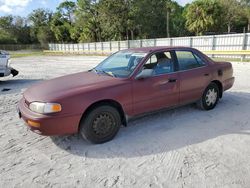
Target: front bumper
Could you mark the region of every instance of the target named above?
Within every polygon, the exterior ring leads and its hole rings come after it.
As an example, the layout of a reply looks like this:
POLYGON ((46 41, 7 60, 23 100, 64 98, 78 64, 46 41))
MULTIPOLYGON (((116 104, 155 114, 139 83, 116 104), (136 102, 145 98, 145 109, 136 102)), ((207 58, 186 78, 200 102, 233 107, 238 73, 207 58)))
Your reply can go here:
POLYGON ((19 72, 15 69, 11 67, 7 67, 7 68, 1 71, 0 72, 0 77, 10 76, 8 75, 12 74, 13 76, 13 77, 17 75, 18 75, 19 72))
POLYGON ((15 70, 17 69, 11 68, 11 73, 13 76, 14 78, 17 74, 18 76, 19 71, 15 70))
POLYGON ((35 113, 29 110, 29 109, 25 103, 25 101, 23 97, 22 99, 18 104, 17 109, 19 117, 23 119, 28 127, 34 132, 38 134, 47 136, 64 135, 77 133, 79 124, 80 123, 81 115, 67 116, 59 115, 44 115, 35 113))

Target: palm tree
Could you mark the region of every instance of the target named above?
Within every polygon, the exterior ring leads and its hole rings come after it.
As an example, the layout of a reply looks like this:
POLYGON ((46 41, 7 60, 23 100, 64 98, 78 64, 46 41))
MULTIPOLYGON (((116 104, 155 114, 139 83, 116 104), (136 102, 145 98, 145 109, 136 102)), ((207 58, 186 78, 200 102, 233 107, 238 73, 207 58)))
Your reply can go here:
POLYGON ((217 1, 213 0, 197 0, 188 6, 186 14, 186 25, 189 31, 193 32, 197 35, 201 35, 205 32, 211 30, 216 26, 220 13, 220 6, 217 1))

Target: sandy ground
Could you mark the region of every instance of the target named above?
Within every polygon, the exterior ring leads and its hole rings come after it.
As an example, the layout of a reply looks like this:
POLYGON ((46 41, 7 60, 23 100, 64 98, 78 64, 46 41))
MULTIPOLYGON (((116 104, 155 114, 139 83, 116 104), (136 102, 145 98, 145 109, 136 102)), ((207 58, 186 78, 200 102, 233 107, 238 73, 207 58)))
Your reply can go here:
POLYGON ((206 187, 250 187, 250 84, 249 80, 250 74, 250 63, 233 63, 236 79, 235 86, 229 91, 225 93, 223 98, 213 111, 205 112, 195 108, 191 105, 159 113, 138 119, 130 122, 128 127, 122 128, 114 140, 102 145, 92 145, 81 139, 79 135, 60 137, 46 137, 40 136, 28 130, 22 120, 18 119, 16 112, 16 105, 24 90, 28 87, 43 80, 89 69, 104 57, 78 57, 33 57, 14 59, 12 65, 20 71, 20 75, 15 78, 2 78, 0 84, 0 187, 82 187, 86 188, 105 187, 187 187, 197 188, 206 187), (12 89, 8 91, 1 91, 4 89, 12 89))

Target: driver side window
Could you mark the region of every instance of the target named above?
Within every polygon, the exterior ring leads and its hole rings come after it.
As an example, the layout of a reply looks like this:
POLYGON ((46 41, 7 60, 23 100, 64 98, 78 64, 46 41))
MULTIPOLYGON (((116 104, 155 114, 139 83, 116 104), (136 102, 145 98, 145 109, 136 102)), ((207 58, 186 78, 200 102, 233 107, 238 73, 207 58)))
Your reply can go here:
POLYGON ((144 65, 143 69, 152 69, 153 71, 153 75, 160 75, 169 73, 174 72, 174 62, 172 56, 170 52, 158 52, 154 54, 153 54, 144 65))
POLYGON ((155 54, 153 54, 148 60, 145 64, 144 67, 146 69, 152 69, 156 66, 157 62, 157 58, 155 54))

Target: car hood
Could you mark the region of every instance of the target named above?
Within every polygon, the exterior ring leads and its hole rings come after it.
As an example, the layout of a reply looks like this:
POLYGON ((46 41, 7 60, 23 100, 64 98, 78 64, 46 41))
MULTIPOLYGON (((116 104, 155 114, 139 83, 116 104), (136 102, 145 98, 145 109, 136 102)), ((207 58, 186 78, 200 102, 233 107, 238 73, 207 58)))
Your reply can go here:
POLYGON ((24 94, 25 99, 29 102, 37 101, 44 102, 57 102, 55 101, 51 101, 58 99, 67 95, 68 94, 72 95, 72 94, 85 91, 88 91, 92 89, 97 89, 101 87, 105 87, 105 85, 109 85, 111 83, 116 84, 114 83, 119 82, 120 79, 105 75, 99 74, 92 72, 80 72, 82 73, 78 73, 60 77, 46 81, 43 82, 33 86, 27 89, 24 94))

